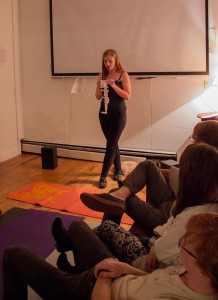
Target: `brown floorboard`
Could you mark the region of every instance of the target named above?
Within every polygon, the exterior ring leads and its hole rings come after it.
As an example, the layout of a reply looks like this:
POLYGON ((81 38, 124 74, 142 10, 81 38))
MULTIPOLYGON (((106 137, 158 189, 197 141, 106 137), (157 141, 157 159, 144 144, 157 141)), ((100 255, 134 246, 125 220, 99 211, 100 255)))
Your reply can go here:
MULTIPOLYGON (((28 209, 28 208, 52 211, 56 211, 56 210, 35 206, 34 205, 17 201, 8 199, 6 195, 34 181, 43 181, 68 185, 68 184, 89 189, 98 188, 98 182, 101 170, 102 163, 98 162, 80 160, 64 158, 58 158, 58 167, 54 169, 42 169, 41 157, 40 155, 23 153, 23 154, 17 156, 4 162, 0 163, 0 208, 3 213, 14 207, 18 207, 28 209)), ((118 188, 117 182, 112 180, 112 171, 108 178, 108 187, 101 192, 106 192, 113 188, 118 188)), ((100 222, 101 220, 89 217, 86 217, 87 220, 100 222)), ((65 214, 72 214, 65 212, 61 212, 65 214)), ((128 228, 128 225, 124 226, 128 228)))

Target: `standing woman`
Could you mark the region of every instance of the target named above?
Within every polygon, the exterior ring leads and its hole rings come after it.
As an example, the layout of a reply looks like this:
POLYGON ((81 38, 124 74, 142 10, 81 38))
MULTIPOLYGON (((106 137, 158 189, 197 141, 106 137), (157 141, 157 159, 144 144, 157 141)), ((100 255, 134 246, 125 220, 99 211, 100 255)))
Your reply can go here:
POLYGON ((121 166, 119 149, 118 142, 121 135, 125 127, 127 118, 126 111, 127 110, 125 100, 129 100, 131 95, 131 85, 128 73, 123 69, 116 51, 112 49, 108 49, 103 53, 102 64, 102 73, 100 73, 98 77, 96 91, 95 95, 97 99, 102 101, 101 102, 99 114, 99 118, 102 130, 106 139, 106 150, 104 158, 102 170, 99 182, 99 188, 107 188, 107 183, 106 178, 112 164, 114 163, 115 171, 114 176, 114 180, 121 180, 121 166), (105 100, 104 89, 102 89, 102 79, 107 84, 109 101, 108 106, 105 100))

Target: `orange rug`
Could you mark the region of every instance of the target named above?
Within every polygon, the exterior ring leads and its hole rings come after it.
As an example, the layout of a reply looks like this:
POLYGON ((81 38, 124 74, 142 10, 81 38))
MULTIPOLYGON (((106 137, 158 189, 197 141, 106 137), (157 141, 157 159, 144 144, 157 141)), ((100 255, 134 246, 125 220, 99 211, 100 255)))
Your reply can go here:
MULTIPOLYGON (((95 193, 102 193, 98 190, 90 190, 66 185, 56 184, 45 182, 34 181, 15 192, 9 194, 7 198, 15 200, 45 207, 73 213, 85 216, 88 216, 101 219, 104 213, 94 211, 88 208, 82 203, 80 199, 80 195, 82 192, 95 193)), ((121 222, 127 224, 132 225, 133 221, 128 215, 124 214, 121 222)))

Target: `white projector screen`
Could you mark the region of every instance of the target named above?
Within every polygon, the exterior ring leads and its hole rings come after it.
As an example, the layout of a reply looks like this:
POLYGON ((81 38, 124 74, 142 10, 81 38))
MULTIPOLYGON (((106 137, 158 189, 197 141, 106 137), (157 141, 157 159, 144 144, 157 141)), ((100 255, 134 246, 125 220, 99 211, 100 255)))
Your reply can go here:
POLYGON ((50 0, 51 48, 52 76, 96 76, 101 70, 102 53, 109 48, 114 48, 119 54, 122 63, 129 75, 181 75, 201 75, 208 74, 208 0, 112 0, 108 1, 102 0, 50 0))

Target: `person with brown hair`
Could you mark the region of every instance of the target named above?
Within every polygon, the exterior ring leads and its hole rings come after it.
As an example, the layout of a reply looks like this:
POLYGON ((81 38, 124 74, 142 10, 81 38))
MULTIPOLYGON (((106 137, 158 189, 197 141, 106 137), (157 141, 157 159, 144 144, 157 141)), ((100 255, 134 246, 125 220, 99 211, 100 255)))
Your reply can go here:
POLYGON ((96 236, 86 223, 82 221, 72 223, 67 231, 63 227, 66 237, 64 243, 61 235, 58 247, 73 251, 76 264, 78 270, 78 274, 68 274, 56 268, 40 258, 31 251, 22 246, 18 245, 8 247, 4 252, 3 257, 3 299, 6 300, 28 299, 27 290, 27 286, 30 286, 41 298, 46 299, 58 300, 62 299, 105 300, 119 300, 123 299, 146 300, 164 299, 205 300, 214 300, 218 299, 218 276, 217 272, 218 264, 218 214, 200 214, 192 217, 188 222, 186 226, 186 231, 178 241, 180 249, 180 265, 157 270, 149 274, 133 267, 126 263, 118 261, 113 256, 96 236))
MULTIPOLYGON (((137 165, 135 169, 126 177, 119 189, 114 190, 109 193, 99 194, 82 193, 80 197, 83 203, 91 209, 105 212, 103 220, 112 220, 119 225, 124 212, 128 215, 143 229, 149 234, 153 234, 153 231, 156 226, 165 224, 171 215, 172 206, 177 196, 175 192, 172 191, 171 187, 161 172, 160 168, 151 160, 145 160, 137 165), (146 202, 137 197, 136 194, 145 187, 146 185, 146 202)), ((213 120, 200 122, 195 125, 191 138, 191 143, 206 143, 215 147, 218 148, 218 122, 213 120)), ((178 172, 174 175, 172 167, 170 170, 172 176, 177 176, 178 172)), ((178 178, 174 178, 174 181, 178 182, 178 178)))
POLYGON ((195 141, 203 142, 218 148, 218 120, 211 120, 207 121, 204 121, 200 122, 195 126, 193 134, 191 138, 195 141))
MULTIPOLYGON (((123 228, 119 225, 110 220, 104 220, 101 224, 93 230, 113 254, 117 258, 130 264, 146 270, 151 271, 156 268, 171 264, 177 263, 179 250, 177 246, 177 240, 184 232, 186 222, 190 216, 200 213, 218 212, 218 149, 207 144, 198 143, 189 145, 184 151, 180 160, 179 185, 179 190, 175 204, 172 211, 172 215, 165 224, 155 227, 153 233, 149 238, 136 235, 123 228)), ((64 260, 61 266, 65 267, 64 260)))
POLYGON ((118 142, 125 127, 127 118, 126 111, 126 100, 129 100, 131 95, 131 85, 129 76, 122 66, 117 52, 113 49, 108 49, 104 51, 102 58, 102 72, 98 75, 97 84, 95 95, 98 100, 101 100, 99 115, 100 124, 104 135, 106 139, 106 151, 104 156, 103 165, 100 177, 99 184, 99 188, 107 188, 107 175, 113 163, 115 168, 114 180, 121 180, 121 166, 118 142), (108 93, 108 97, 104 94, 108 93), (109 102, 105 99, 108 98, 109 102))

